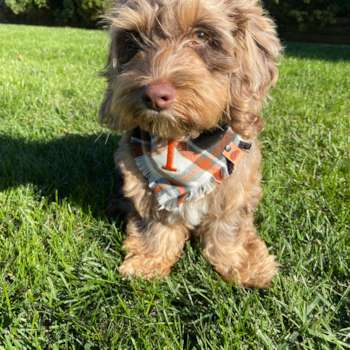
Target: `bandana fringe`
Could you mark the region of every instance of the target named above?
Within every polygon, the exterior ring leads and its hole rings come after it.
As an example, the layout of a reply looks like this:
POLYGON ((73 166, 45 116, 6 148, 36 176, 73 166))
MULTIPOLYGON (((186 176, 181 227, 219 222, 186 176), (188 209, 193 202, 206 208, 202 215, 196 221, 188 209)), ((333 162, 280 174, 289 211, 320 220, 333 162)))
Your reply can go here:
MULTIPOLYGON (((144 157, 139 157, 134 159, 138 167, 142 173, 144 177, 145 177, 149 180, 150 184, 154 183, 157 181, 157 177, 155 175, 149 168, 144 157)), ((153 188, 152 188, 153 190, 155 189, 153 188)))
MULTIPOLYGON (((217 188, 218 182, 213 175, 210 180, 206 184, 202 184, 196 187, 191 187, 190 191, 185 187, 187 193, 185 197, 185 202, 190 200, 197 201, 205 197, 205 196, 213 191, 216 186, 217 188)), ((169 197, 167 193, 162 193, 160 192, 155 195, 160 206, 160 209, 166 209, 167 211, 171 211, 179 207, 178 200, 179 202, 179 198, 175 198, 169 197)))
MULTIPOLYGON (((221 182, 216 179, 212 174, 210 179, 207 183, 201 184, 195 187, 191 187, 190 191, 185 185, 184 187, 187 193, 185 197, 185 201, 189 201, 192 200, 197 201, 203 198, 208 194, 212 192, 221 182)), ((167 192, 162 191, 155 194, 157 200, 159 204, 159 210, 166 209, 167 211, 171 211, 179 207, 178 202, 180 198, 174 198, 169 196, 167 192)), ((157 179, 153 172, 149 168, 146 163, 145 158, 139 157, 135 158, 135 162, 142 173, 148 180, 150 184, 156 183, 157 179)), ((153 191, 155 188, 152 188, 153 191)))

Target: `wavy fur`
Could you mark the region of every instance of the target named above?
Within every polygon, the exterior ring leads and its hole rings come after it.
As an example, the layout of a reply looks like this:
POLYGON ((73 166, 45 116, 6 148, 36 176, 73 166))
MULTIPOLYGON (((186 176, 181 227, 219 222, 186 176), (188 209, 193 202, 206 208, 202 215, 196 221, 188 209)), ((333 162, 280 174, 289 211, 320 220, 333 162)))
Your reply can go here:
MULTIPOLYGON (((242 158, 235 168, 233 175, 213 191, 197 202, 183 203, 174 213, 158 209, 157 201, 135 163, 130 146, 130 131, 137 126, 161 137, 182 140, 196 137, 203 131, 226 124, 248 141, 255 138, 263 127, 260 114, 263 103, 269 95, 269 88, 277 81, 278 73, 276 66, 281 53, 281 48, 273 22, 255 0, 129 0, 117 2, 111 11, 104 16, 104 21, 108 24, 111 43, 108 62, 103 74, 108 79, 108 87, 99 112, 99 122, 117 132, 125 132, 116 155, 116 162, 124 178, 123 195, 129 199, 124 207, 129 219, 127 227, 128 236, 124 244, 129 253, 121 268, 122 274, 141 275, 151 280, 155 276, 164 277, 182 253, 184 242, 192 235, 202 237, 203 253, 225 280, 248 286, 264 287, 268 285, 278 266, 273 256, 269 255, 263 241, 257 236, 253 223, 253 214, 261 196, 259 164, 261 158, 258 142, 254 141, 252 150, 242 158), (142 87, 159 81, 166 81, 176 88, 176 98, 171 108, 161 112, 146 109, 140 98, 142 87), (206 33, 208 40, 200 45, 194 44, 191 38, 198 31, 206 33)), ((117 206, 120 211, 122 206, 122 198, 117 206)))

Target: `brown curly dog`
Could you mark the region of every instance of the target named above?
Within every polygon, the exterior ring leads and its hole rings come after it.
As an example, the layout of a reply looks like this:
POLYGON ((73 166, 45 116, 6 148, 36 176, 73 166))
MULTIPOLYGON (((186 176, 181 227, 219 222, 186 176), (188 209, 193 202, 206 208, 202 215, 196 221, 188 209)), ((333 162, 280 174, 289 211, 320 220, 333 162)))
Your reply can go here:
POLYGON ((127 236, 123 246, 129 251, 119 270, 126 276, 142 276, 147 279, 166 276, 183 252, 184 243, 192 236, 201 243, 204 255, 224 280, 250 287, 263 287, 268 286, 279 265, 268 251, 253 225, 253 214, 262 195, 260 184, 261 175, 259 170, 261 155, 256 137, 262 129, 262 119, 258 116, 270 86, 276 82, 278 75, 276 63, 282 52, 273 21, 265 15, 257 0, 126 0, 118 2, 103 18, 108 23, 111 42, 108 64, 103 74, 108 80, 108 87, 99 114, 100 123, 119 133, 124 132, 115 156, 115 161, 123 177, 123 187, 119 198, 114 198, 111 208, 127 214, 127 236))

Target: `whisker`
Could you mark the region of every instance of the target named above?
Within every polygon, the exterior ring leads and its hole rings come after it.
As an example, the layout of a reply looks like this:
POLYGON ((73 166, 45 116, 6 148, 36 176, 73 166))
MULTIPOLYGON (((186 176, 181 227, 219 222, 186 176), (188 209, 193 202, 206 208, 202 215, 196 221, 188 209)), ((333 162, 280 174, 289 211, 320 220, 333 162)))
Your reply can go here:
POLYGON ((231 119, 231 118, 229 114, 227 113, 228 112, 223 109, 222 110, 223 112, 230 121, 231 119))
POLYGON ((101 134, 95 139, 94 143, 95 143, 100 139, 103 134, 103 132, 101 132, 101 134))
POLYGON ((218 124, 216 124, 216 127, 223 131, 225 130, 218 124))

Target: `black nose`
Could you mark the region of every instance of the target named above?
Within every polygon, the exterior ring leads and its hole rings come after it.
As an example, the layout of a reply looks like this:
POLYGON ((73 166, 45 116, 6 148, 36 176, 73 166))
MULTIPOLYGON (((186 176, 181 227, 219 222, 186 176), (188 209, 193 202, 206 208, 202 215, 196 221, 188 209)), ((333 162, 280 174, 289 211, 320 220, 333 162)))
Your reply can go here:
POLYGON ((157 82, 159 83, 150 84, 143 87, 141 93, 141 99, 144 105, 149 109, 158 110, 162 110, 169 109, 176 96, 176 91, 174 87, 170 84, 166 82, 157 82))

